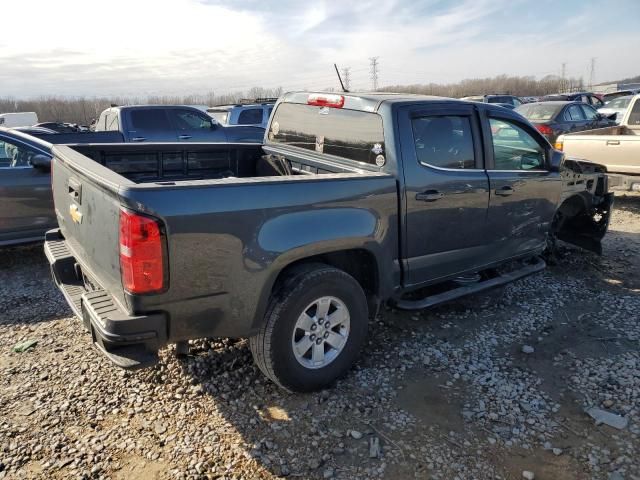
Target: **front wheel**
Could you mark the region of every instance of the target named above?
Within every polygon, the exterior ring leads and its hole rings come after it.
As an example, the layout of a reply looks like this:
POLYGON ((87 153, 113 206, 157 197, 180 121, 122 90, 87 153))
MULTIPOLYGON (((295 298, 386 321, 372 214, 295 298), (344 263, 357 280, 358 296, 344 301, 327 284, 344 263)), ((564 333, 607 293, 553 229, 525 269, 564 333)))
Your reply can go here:
POLYGON ((368 317, 367 301, 363 290, 355 279, 343 271, 324 265, 311 265, 295 272, 279 285, 266 312, 264 324, 259 333, 250 339, 250 346, 255 362, 266 376, 285 389, 292 391, 306 392, 324 388, 348 371, 357 358, 366 338, 368 317))

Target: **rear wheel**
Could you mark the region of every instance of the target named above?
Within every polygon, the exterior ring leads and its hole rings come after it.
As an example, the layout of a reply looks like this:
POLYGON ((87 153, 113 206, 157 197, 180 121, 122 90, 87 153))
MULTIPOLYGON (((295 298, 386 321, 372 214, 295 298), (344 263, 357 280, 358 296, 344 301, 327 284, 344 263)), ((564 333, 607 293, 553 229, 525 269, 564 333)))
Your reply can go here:
POLYGON ((366 337, 368 316, 366 297, 358 282, 345 272, 329 266, 315 264, 297 270, 278 286, 266 312, 264 324, 259 333, 250 339, 250 346, 256 363, 264 374, 283 388, 293 391, 311 391, 324 388, 348 371, 357 358, 366 337))

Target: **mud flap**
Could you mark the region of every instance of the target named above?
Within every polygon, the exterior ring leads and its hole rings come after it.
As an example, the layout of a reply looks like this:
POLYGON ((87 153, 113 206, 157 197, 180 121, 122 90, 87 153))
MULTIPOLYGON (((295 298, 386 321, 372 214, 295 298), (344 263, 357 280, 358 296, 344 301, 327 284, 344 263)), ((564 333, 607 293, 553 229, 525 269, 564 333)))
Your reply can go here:
POLYGON ((589 213, 582 210, 578 213, 572 216, 570 212, 564 212, 560 211, 554 223, 554 234, 557 239, 567 242, 600 255, 602 254, 602 248, 601 241, 608 229, 614 196, 613 192, 602 196, 602 202, 598 205, 593 207, 589 213))

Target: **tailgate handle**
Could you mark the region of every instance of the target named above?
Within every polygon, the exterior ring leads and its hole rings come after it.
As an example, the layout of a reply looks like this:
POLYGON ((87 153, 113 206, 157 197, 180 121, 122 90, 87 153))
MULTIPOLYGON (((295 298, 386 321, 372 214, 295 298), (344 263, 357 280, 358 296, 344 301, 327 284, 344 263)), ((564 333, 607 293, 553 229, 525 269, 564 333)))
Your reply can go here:
POLYGON ((619 145, 620 143, 620 141, 618 140, 607 140, 606 143, 606 145, 619 145))
POLYGON ((74 178, 68 178, 68 194, 73 200, 79 204, 81 204, 82 192, 82 185, 79 181, 74 178))

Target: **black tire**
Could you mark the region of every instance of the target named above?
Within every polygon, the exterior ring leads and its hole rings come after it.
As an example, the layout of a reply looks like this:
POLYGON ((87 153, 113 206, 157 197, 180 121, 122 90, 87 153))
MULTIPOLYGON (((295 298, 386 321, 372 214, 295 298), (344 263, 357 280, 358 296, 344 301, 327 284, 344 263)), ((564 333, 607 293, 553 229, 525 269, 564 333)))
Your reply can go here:
POLYGON ((294 269, 276 288, 268 306, 262 328, 249 342, 255 363, 265 375, 282 388, 296 392, 306 392, 320 390, 330 385, 348 371, 355 362, 366 339, 368 324, 368 309, 366 297, 361 287, 355 279, 343 271, 323 264, 313 264, 294 269), (292 348, 292 338, 297 319, 309 304, 324 296, 336 297, 347 307, 350 320, 349 334, 343 348, 331 363, 321 368, 306 368, 297 360, 292 348))

